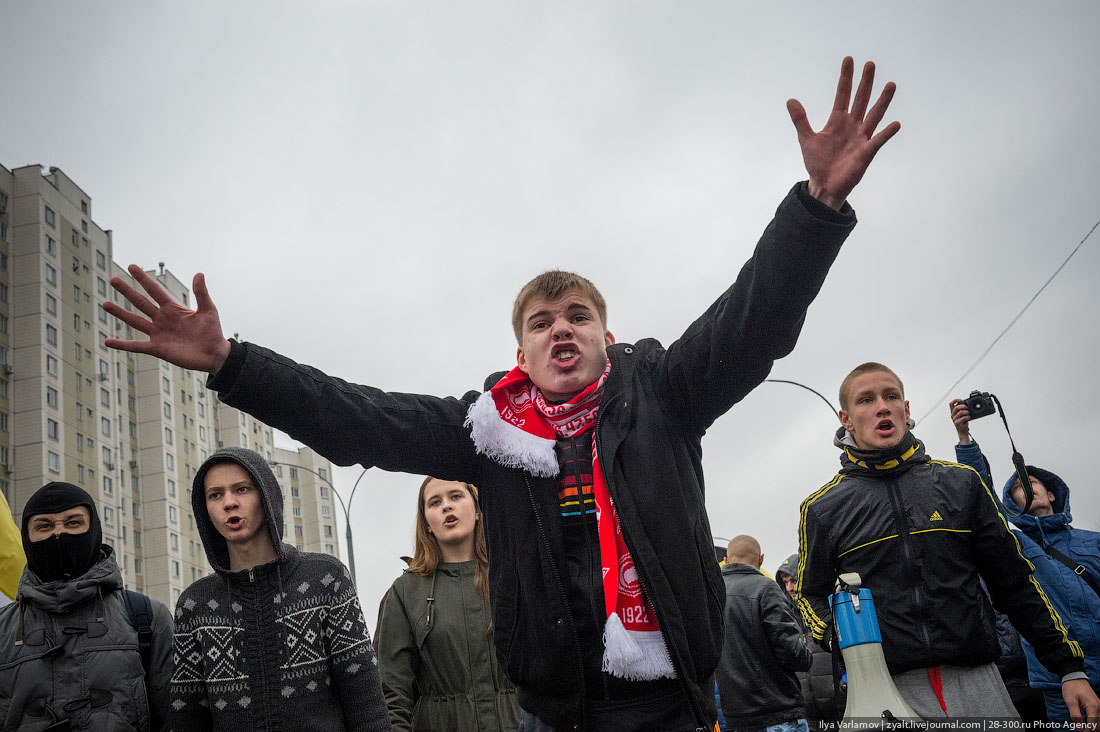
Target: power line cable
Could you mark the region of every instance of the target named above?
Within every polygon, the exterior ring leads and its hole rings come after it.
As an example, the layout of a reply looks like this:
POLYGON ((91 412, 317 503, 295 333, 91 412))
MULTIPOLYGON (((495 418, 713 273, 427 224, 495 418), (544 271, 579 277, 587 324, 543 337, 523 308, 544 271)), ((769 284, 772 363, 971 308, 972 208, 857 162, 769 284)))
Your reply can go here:
POLYGON ((934 404, 932 408, 915 423, 918 425, 938 408, 950 395, 961 382, 979 365, 1001 339, 1015 324, 1029 308, 1038 297, 1061 271, 1100 225, 1100 220, 1094 225, 1054 272, 1031 298, 1022 309, 983 352, 978 358, 934 404))

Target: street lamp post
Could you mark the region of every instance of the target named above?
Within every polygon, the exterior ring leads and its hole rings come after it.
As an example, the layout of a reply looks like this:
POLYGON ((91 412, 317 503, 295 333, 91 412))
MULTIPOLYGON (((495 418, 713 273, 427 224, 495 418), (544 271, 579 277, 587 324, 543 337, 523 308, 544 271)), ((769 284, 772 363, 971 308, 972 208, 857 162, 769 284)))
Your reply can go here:
POLYGON ((345 515, 346 529, 346 541, 348 549, 348 566, 353 580, 353 584, 357 584, 357 578, 355 566, 354 551, 350 518, 350 507, 360 480, 365 476, 367 469, 363 470, 357 478, 346 505, 332 481, 317 471, 307 467, 268 459, 268 465, 282 465, 311 473, 325 482, 331 488, 345 515))

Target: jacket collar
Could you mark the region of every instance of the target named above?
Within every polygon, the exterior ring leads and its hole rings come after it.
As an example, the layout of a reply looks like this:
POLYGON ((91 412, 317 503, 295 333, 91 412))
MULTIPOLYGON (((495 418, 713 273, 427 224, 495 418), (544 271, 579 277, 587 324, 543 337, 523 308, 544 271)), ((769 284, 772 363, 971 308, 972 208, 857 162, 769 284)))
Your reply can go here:
POLYGON ((122 588, 123 584, 120 571, 114 556, 113 549, 108 545, 103 545, 101 558, 89 570, 79 577, 73 579, 43 583, 28 566, 20 579, 17 598, 39 607, 48 612, 61 614, 66 613, 76 606, 91 600, 103 592, 111 592, 122 588))

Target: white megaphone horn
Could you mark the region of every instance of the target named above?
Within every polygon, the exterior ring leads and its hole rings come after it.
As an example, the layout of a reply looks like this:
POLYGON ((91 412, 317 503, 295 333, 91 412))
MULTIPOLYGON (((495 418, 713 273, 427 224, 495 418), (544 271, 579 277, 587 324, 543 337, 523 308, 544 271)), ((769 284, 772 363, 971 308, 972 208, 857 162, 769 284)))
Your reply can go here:
POLYGON ((861 576, 857 573, 840 574, 837 585, 837 592, 829 598, 839 644, 847 672, 848 684, 844 719, 876 725, 896 719, 920 719, 919 715, 904 701, 893 682, 885 661, 881 643, 881 635, 870 589, 861 588, 861 576))

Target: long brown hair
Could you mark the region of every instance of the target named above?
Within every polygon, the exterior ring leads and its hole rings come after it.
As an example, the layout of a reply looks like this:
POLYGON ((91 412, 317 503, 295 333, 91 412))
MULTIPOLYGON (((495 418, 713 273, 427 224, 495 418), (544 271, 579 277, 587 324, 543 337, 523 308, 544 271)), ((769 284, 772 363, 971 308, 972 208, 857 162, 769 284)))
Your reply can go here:
MULTIPOLYGON (((421 484, 418 495, 415 546, 414 555, 406 570, 424 576, 431 576, 436 570, 441 560, 441 553, 437 538, 429 530, 424 503, 426 488, 430 482, 437 479, 428 475, 421 484)), ((477 562, 475 586, 488 606, 489 601, 487 544, 481 517, 477 488, 469 483, 462 483, 473 500, 477 516, 474 531, 474 557, 477 562)))

